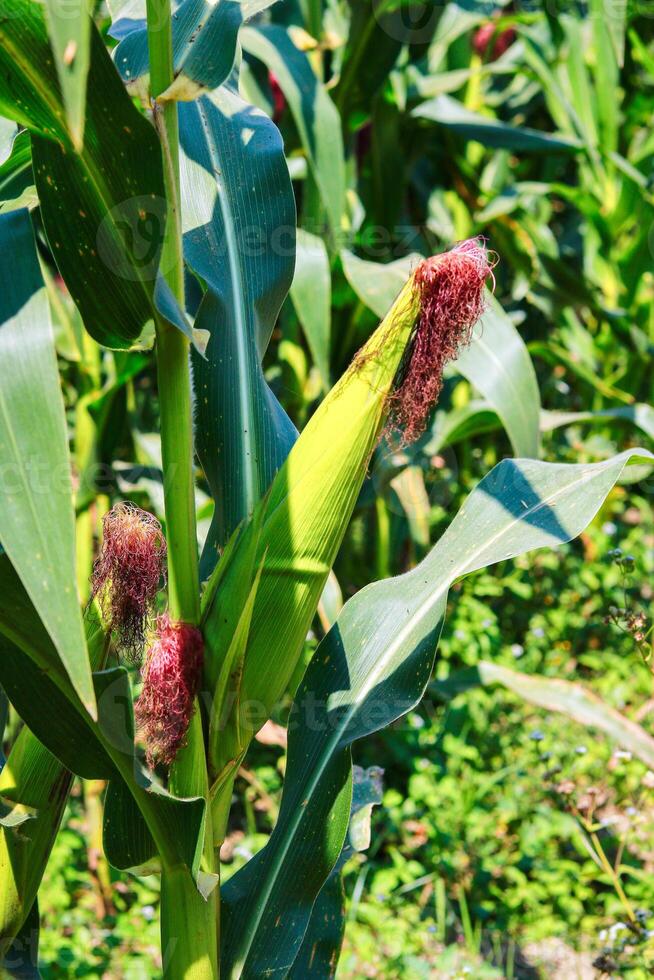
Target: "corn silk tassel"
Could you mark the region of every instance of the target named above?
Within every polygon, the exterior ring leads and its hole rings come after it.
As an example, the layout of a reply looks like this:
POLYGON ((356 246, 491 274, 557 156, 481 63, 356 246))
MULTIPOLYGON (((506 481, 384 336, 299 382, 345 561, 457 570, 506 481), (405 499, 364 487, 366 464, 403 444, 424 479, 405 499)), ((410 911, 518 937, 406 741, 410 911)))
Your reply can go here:
POLYGON ((98 599, 107 628, 114 633, 119 651, 131 662, 140 662, 157 593, 161 583, 165 580, 167 547, 160 523, 154 516, 127 500, 116 504, 103 518, 103 543, 93 568, 91 580, 91 600, 98 599))
POLYGON ((230 645, 257 569, 262 569, 251 619, 244 662, 235 673, 235 688, 228 698, 233 706, 227 719, 218 703, 211 714, 209 746, 211 768, 215 778, 243 752, 251 735, 264 723, 274 705, 286 690, 298 662, 319 598, 351 517, 374 450, 383 432, 404 426, 404 442, 418 435, 441 388, 443 367, 470 338, 472 329, 482 312, 484 284, 492 274, 492 262, 481 238, 458 244, 452 250, 419 263, 385 318, 308 422, 257 511, 258 518, 247 527, 226 564, 218 566, 206 589, 203 605, 204 634, 206 642, 205 687, 213 692, 232 653, 230 645))

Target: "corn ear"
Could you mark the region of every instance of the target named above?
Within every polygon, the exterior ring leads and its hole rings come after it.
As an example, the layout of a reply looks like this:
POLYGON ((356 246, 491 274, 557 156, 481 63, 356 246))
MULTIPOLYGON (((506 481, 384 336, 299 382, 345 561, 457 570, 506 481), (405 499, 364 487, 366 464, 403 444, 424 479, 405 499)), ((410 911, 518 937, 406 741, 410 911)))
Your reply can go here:
POLYGON ((388 399, 414 329, 419 303, 412 277, 406 284, 389 313, 306 426, 274 480, 267 496, 259 505, 251 522, 230 554, 227 569, 221 561, 215 574, 223 577, 219 589, 208 587, 212 600, 205 611, 205 679, 208 692, 214 692, 253 579, 253 570, 263 566, 253 609, 238 698, 240 717, 229 716, 227 726, 211 724, 210 754, 214 777, 243 750, 284 692, 293 673, 324 586, 354 508, 373 451, 383 429, 388 413, 388 399), (258 533, 256 548, 250 545, 258 533))

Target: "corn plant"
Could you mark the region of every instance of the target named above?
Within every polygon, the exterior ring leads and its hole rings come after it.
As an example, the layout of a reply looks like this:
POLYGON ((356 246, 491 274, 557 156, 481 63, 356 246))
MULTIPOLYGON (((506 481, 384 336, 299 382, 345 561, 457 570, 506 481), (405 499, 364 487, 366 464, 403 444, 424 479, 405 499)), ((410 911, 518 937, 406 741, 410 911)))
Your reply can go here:
MULTIPOLYGON (((0 773, 0 950, 8 976, 37 965, 38 890, 74 776, 105 781, 103 846, 108 861, 118 870, 161 875, 161 954, 165 977, 333 976, 343 935, 339 876, 352 817, 365 804, 353 777, 351 743, 389 724, 416 705, 430 680, 450 587, 460 576, 535 548, 560 545, 582 532, 628 464, 651 462, 652 455, 636 448, 597 463, 559 464, 528 458, 502 460, 474 489, 434 548, 407 574, 374 583, 348 601, 304 669, 305 642, 379 440, 403 446, 420 435, 441 390, 444 368, 455 359, 484 384, 473 332, 480 318, 513 345, 516 334, 491 296, 494 258, 482 239, 470 239, 394 273, 383 319, 333 387, 323 363, 325 396, 299 435, 264 377, 262 362, 293 277, 297 245, 295 198, 280 136, 271 118, 245 101, 239 88, 239 43, 291 73, 293 55, 274 27, 241 27, 267 4, 254 0, 184 1, 173 10, 168 0, 113 5, 113 54, 82 4, 73 15, 55 3, 2 0, 0 24, 1 111, 17 178, 32 171, 0 213, 0 579, 0 683, 22 725, 0 773), (111 428, 111 398, 153 358, 156 364, 165 522, 98 482, 99 434, 111 428), (222 887, 219 852, 228 826, 235 777, 253 738, 283 699, 291 697, 289 752, 281 811, 268 844, 222 887), (63 306, 83 382, 74 420, 66 416, 53 327, 63 306), (201 553, 198 546, 198 460, 214 505, 201 553), (111 377, 98 393, 97 378, 109 363, 111 377), (93 556, 93 528, 102 522, 101 543, 93 556)), ((304 205, 318 197, 332 232, 341 220, 340 178, 320 163, 309 179, 304 205)), ((527 456, 538 456, 537 434, 528 422, 510 434, 527 456)), ((345 106, 354 96, 344 71, 337 97, 345 106)))

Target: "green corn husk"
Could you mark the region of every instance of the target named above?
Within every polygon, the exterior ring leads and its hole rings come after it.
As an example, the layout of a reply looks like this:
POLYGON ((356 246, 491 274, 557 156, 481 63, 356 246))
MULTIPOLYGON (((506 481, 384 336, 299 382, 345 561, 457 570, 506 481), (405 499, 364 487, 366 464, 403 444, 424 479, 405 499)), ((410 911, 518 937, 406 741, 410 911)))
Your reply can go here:
POLYGON ((213 779, 221 779, 226 767, 232 767, 286 689, 295 668, 327 578, 351 516, 372 455, 388 416, 388 399, 411 337, 419 310, 419 300, 412 275, 388 314, 308 423, 251 521, 215 571, 204 600, 205 682, 207 691, 214 692, 256 576, 260 573, 242 666, 234 675, 222 712, 215 703, 211 709, 209 748, 213 779))

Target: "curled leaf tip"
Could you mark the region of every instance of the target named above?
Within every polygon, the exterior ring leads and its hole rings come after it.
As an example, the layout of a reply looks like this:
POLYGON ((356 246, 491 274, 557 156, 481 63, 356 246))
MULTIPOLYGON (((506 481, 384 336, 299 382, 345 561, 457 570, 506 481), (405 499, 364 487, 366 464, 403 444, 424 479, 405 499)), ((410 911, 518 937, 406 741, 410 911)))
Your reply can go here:
POLYGON ((138 737, 145 743, 147 764, 152 767, 158 764, 170 766, 183 744, 193 711, 194 699, 199 687, 203 661, 204 641, 199 629, 188 624, 171 621, 167 613, 158 618, 154 639, 146 655, 143 671, 143 688, 134 708, 138 737))
POLYGON ((418 312, 415 329, 399 374, 397 386, 390 398, 388 431, 400 431, 403 444, 411 443, 423 432, 428 414, 440 395, 444 367, 471 340, 472 330, 484 311, 484 287, 489 277, 494 288, 493 268, 497 258, 487 250, 484 238, 475 238, 457 244, 449 251, 427 259, 418 266, 413 277, 414 288, 418 295, 418 312))
POLYGON ((165 576, 166 543, 160 523, 153 515, 130 502, 124 501, 115 505, 103 518, 103 543, 93 568, 91 598, 98 598, 107 626, 115 635, 119 649, 130 660, 139 661, 145 643, 146 631, 160 583, 165 576))

